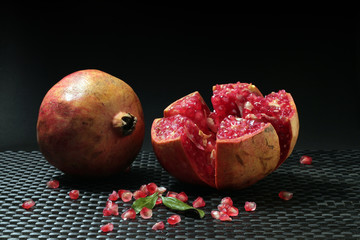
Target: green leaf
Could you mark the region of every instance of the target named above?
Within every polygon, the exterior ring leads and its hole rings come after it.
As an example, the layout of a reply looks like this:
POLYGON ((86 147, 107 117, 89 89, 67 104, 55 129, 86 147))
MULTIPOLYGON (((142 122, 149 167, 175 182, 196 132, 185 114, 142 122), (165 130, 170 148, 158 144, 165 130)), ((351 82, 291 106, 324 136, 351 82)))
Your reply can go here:
POLYGON ((141 208, 146 207, 150 209, 153 209, 156 203, 156 201, 158 198, 158 192, 155 192, 155 193, 149 196, 143 198, 139 198, 135 201, 133 203, 131 207, 135 210, 136 213, 138 213, 143 209, 141 208))
POLYGON ((163 204, 167 207, 173 210, 182 211, 190 211, 194 212, 201 218, 203 218, 205 215, 204 211, 193 207, 183 202, 176 198, 172 197, 163 197, 161 196, 163 204))

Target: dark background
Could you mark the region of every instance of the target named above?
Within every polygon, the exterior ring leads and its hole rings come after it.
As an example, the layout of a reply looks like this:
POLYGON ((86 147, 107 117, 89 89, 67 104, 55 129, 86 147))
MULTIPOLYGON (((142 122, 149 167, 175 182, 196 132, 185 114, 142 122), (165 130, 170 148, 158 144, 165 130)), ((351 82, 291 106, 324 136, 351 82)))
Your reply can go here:
POLYGON ((250 13, 233 6, 189 7, 142 4, 130 5, 121 4, 111 5, 66 6, 54 3, 47 8, 42 7, 36 8, 3 6, 0 12, 0 150, 37 150, 36 135, 36 125, 38 110, 43 97, 54 84, 65 76, 77 70, 92 68, 100 69, 124 80, 136 91, 143 105, 147 129, 143 149, 151 150, 150 129, 153 119, 161 116, 164 108, 175 100, 198 89, 210 106, 211 87, 217 83, 252 82, 265 94, 282 89, 292 94, 298 108, 300 124, 300 135, 295 149, 347 149, 360 147, 359 126, 360 109, 359 92, 359 22, 358 13, 349 11, 325 12, 304 12, 300 14, 268 13, 250 13))

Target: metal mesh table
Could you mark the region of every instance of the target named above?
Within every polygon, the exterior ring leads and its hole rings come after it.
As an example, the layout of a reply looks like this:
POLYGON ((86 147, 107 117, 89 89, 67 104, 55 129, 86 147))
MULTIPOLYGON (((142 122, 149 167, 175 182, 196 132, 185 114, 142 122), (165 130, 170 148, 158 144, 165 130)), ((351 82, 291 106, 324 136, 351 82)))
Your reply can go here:
MULTIPOLYGON (((161 168, 152 152, 141 152, 135 161, 130 172, 124 175, 104 180, 79 181, 65 175, 47 163, 40 152, 8 151, 0 152, 0 238, 35 239, 79 239, 101 238, 138 239, 296 239, 360 239, 360 150, 322 151, 304 151, 296 150, 279 169, 258 183, 246 189, 237 191, 217 191, 209 188, 189 186, 181 183, 169 175, 161 168), (198 196, 202 196, 206 202, 204 209, 207 215, 201 220, 182 214, 182 221, 176 226, 165 225, 165 230, 155 231, 150 228, 158 221, 165 221, 174 212, 163 206, 154 207, 152 219, 146 220, 138 217, 134 220, 123 221, 120 216, 104 217, 102 212, 108 197, 112 190, 127 189, 135 191, 143 184, 153 182, 170 190, 178 192, 184 191, 188 194, 190 203, 198 196), (215 209, 224 196, 231 196, 241 213, 230 222, 222 222, 211 217, 210 211, 215 209), (298 160, 303 153, 313 157, 313 165, 301 165, 298 160), (286 201, 279 199, 278 194, 283 189, 294 193, 293 199, 286 201), (246 200, 257 202, 257 209, 253 212, 246 212, 243 207, 246 200), (31 198, 37 203, 33 209, 26 210, 21 207, 23 201, 31 198), (101 233, 100 226, 110 222, 114 223, 114 231, 107 233, 101 233), (46 182, 52 179, 60 180, 60 187, 56 189, 47 189, 46 182), (67 194, 73 189, 80 189, 80 198, 72 201, 67 194)), ((132 204, 118 201, 120 214, 132 204)))

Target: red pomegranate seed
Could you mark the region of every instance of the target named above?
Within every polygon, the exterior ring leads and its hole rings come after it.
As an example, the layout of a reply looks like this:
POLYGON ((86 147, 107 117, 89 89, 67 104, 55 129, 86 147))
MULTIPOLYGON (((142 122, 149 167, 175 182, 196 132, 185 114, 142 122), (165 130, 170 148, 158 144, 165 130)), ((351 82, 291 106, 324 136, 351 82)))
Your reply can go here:
POLYGON ((144 191, 138 190, 136 190, 133 195, 134 199, 136 199, 143 198, 147 196, 148 195, 143 192, 144 191))
POLYGON ((233 202, 231 198, 229 197, 225 197, 221 200, 221 204, 225 204, 231 206, 233 206, 233 202))
POLYGON ((145 183, 143 186, 142 184, 139 190, 143 192, 146 196, 149 195, 148 191, 147 186, 145 183))
POLYGON ((156 184, 152 182, 152 183, 147 184, 147 190, 149 195, 151 195, 156 192, 158 187, 157 186, 156 184))
POLYGON ((216 210, 212 210, 214 211, 211 211, 211 216, 215 219, 219 219, 220 217, 220 212, 216 210))
POLYGON ((73 190, 69 192, 69 195, 71 199, 75 200, 79 198, 79 190, 73 190))
POLYGON ((227 204, 222 203, 217 206, 217 207, 219 211, 225 211, 226 212, 231 206, 227 204))
POLYGON ((177 214, 170 216, 167 220, 167 221, 170 225, 174 225, 180 222, 181 221, 181 217, 178 215, 177 214))
POLYGON ((112 201, 114 201, 118 200, 119 196, 117 192, 115 191, 113 191, 109 196, 109 198, 108 199, 112 201))
POLYGON ((101 231, 104 232, 108 232, 112 231, 114 227, 112 223, 108 223, 108 224, 101 226, 101 231))
POLYGON ((167 189, 164 187, 157 187, 157 191, 161 194, 165 192, 166 192, 167 189))
POLYGON ((136 217, 136 213, 134 209, 132 208, 129 209, 122 213, 121 218, 124 220, 131 219, 135 219, 136 217))
POLYGON ((163 222, 164 221, 161 221, 156 223, 152 226, 153 231, 154 230, 161 230, 165 228, 165 226, 163 222))
POLYGON ((238 216, 239 212, 238 208, 234 207, 235 206, 230 206, 226 211, 226 213, 230 216, 238 216))
POLYGON ((306 165, 311 165, 312 163, 312 157, 305 155, 300 158, 300 163, 306 165))
POLYGON ((59 181, 57 180, 51 180, 47 182, 47 187, 53 189, 55 189, 59 187, 59 181))
POLYGON ((106 206, 103 210, 103 215, 106 216, 114 215, 115 216, 119 215, 118 210, 118 204, 115 203, 110 200, 108 200, 106 204, 106 206))
POLYGON ((156 202, 156 205, 158 205, 162 204, 162 199, 163 198, 159 197, 156 202))
POLYGON ((35 203, 32 199, 28 199, 30 200, 27 200, 23 202, 22 206, 24 209, 28 209, 32 208, 35 204, 35 203))
POLYGON ((280 192, 279 193, 279 197, 284 200, 288 200, 292 199, 293 195, 293 193, 286 191, 282 191, 280 192))
POLYGON ((177 192, 169 191, 168 191, 166 195, 166 197, 172 197, 176 198, 176 197, 178 193, 177 192))
POLYGON ((255 211, 256 209, 256 203, 254 202, 250 202, 246 201, 244 207, 245 211, 255 211))
POLYGON ((182 193, 178 193, 176 196, 176 198, 183 202, 187 202, 188 201, 188 197, 186 193, 184 192, 180 192, 182 193))
POLYGON ((133 196, 132 192, 131 192, 128 190, 118 190, 121 191, 121 195, 120 193, 119 195, 123 202, 127 202, 131 201, 131 200, 133 196))
POLYGON ((232 221, 232 219, 228 214, 224 213, 220 213, 219 220, 224 221, 232 221))
POLYGON ((206 204, 202 197, 197 197, 199 198, 196 198, 192 204, 194 208, 197 208, 204 207, 206 204))
POLYGON ((150 219, 152 216, 152 210, 146 207, 143 207, 141 211, 140 212, 140 216, 144 219, 150 219))

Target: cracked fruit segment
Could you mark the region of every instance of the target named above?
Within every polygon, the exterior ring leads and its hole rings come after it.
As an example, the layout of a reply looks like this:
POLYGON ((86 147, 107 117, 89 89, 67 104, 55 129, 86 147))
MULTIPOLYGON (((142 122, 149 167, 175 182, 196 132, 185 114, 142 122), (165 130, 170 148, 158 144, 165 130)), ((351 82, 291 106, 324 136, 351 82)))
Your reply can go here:
POLYGON ((291 153, 297 139, 299 127, 296 107, 291 95, 283 90, 276 93, 272 93, 264 97, 253 84, 239 83, 217 85, 213 87, 213 95, 211 101, 215 110, 211 112, 198 92, 192 93, 176 101, 165 109, 163 118, 155 119, 152 126, 151 133, 153 148, 159 162, 168 172, 181 181, 193 184, 206 185, 219 189, 240 189, 252 185, 272 172, 283 163, 291 153))

